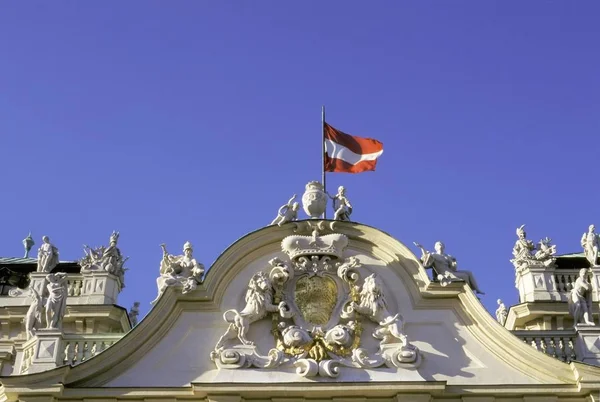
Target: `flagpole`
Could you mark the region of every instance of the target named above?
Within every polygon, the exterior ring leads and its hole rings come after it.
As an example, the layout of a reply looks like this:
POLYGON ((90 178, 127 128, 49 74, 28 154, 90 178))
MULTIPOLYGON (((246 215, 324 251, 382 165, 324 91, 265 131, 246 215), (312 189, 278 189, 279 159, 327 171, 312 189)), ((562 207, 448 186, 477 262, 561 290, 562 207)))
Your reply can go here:
MULTIPOLYGON (((325 160, 325 155, 326 151, 325 142, 325 108, 323 104, 322 109, 322 182, 323 190, 325 193, 326 197, 328 197, 326 189, 326 183, 325 160)), ((326 208, 323 214, 323 219, 326 219, 326 208)))

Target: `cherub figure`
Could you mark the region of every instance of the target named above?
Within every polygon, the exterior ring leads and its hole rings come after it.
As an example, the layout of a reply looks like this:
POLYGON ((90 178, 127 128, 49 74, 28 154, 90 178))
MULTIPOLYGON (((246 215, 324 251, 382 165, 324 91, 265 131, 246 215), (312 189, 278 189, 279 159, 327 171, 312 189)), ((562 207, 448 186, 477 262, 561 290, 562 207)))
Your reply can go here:
POLYGON ((290 199, 287 204, 285 204, 279 208, 278 212, 278 216, 271 222, 271 225, 276 225, 281 226, 286 223, 297 220, 297 215, 299 207, 299 203, 294 201, 296 197, 296 193, 290 199))
POLYGON ((352 212, 352 206, 350 202, 346 196, 346 191, 344 186, 340 186, 336 195, 334 196, 328 195, 333 200, 334 216, 334 220, 346 221, 350 221, 350 216, 352 212))

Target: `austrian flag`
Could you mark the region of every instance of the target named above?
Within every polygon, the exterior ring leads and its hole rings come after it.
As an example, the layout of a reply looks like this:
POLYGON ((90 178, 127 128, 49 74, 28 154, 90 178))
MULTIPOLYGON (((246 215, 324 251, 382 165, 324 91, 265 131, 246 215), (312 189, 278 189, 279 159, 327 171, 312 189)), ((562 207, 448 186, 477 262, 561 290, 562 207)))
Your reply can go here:
POLYGON ((377 159, 383 152, 383 144, 377 140, 366 138, 362 138, 344 133, 334 128, 328 124, 324 122, 325 160, 325 172, 332 172, 358 173, 375 170, 377 159))

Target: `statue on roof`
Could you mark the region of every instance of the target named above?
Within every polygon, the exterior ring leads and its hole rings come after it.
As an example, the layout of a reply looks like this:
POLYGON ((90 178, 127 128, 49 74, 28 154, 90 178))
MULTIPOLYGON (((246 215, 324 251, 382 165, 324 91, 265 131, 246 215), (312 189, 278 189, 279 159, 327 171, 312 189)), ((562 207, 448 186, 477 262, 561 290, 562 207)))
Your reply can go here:
POLYGON ((110 237, 108 247, 102 246, 94 248, 87 245, 83 245, 85 255, 79 262, 82 272, 101 270, 106 271, 118 277, 119 277, 122 286, 124 286, 124 274, 127 269, 123 267, 128 258, 123 258, 120 250, 117 246, 119 236, 119 232, 113 231, 110 237))
POLYGON ((330 197, 333 201, 334 216, 334 220, 346 221, 350 221, 350 216, 352 212, 352 206, 350 202, 346 196, 346 191, 344 186, 340 186, 336 195, 330 197))
POLYGON ((138 320, 140 303, 139 301, 135 301, 133 305, 128 313, 128 315, 131 325, 132 328, 136 326, 138 324, 138 320))
POLYGON ((35 243, 31 235, 31 233, 30 231, 28 235, 23 241, 22 240, 25 251, 24 259, 25 258, 29 258, 29 253, 35 243))
POLYGON ((583 234, 580 242, 582 247, 583 247, 586 259, 590 262, 591 266, 596 266, 597 261, 598 257, 598 253, 600 246, 600 239, 599 235, 595 231, 595 225, 591 224, 589 227, 587 232, 583 234))
POLYGON ((30 293, 29 295, 32 301, 32 302, 26 314, 25 320, 26 336, 27 341, 35 335, 35 331, 41 327, 42 321, 43 306, 43 302, 42 298, 36 290, 30 287, 30 293))
POLYGON ((110 237, 109 242, 109 246, 104 250, 100 259, 100 265, 102 269, 108 272, 121 278, 121 282, 124 282, 124 271, 125 273, 124 263, 126 262, 127 258, 124 259, 117 245, 119 237, 119 232, 113 231, 110 237))
POLYGON ((327 194, 324 190, 323 184, 318 181, 311 181, 305 185, 305 191, 302 197, 302 205, 305 213, 313 219, 316 219, 320 217, 325 213, 327 205, 327 194))
POLYGON ((42 236, 43 245, 38 249, 37 264, 37 272, 50 272, 58 265, 59 261, 59 253, 57 248, 51 243, 48 236, 42 236))
POLYGON ((197 262, 193 257, 193 248, 190 242, 185 242, 183 249, 183 255, 174 256, 168 253, 165 244, 160 244, 163 251, 163 257, 160 266, 160 276, 157 280, 158 290, 158 295, 157 300, 167 287, 172 286, 181 286, 183 295, 196 289, 198 284, 202 282, 202 276, 205 270, 203 265, 197 262))
POLYGON ((593 321, 592 310, 592 296, 593 288, 588 279, 589 268, 582 268, 579 273, 579 277, 574 284, 572 289, 569 295, 568 302, 569 311, 573 318, 575 325, 582 325, 591 326, 595 325, 593 321))
POLYGON ((549 266, 555 263, 556 245, 551 244, 552 240, 547 237, 539 241, 537 248, 533 241, 527 239, 527 235, 525 229, 525 225, 521 225, 516 231, 518 238, 513 248, 513 259, 510 260, 518 271, 519 270, 528 266, 549 266))
POLYGON ((508 312, 504 304, 501 299, 497 300, 498 307, 496 311, 496 318, 499 323, 500 323, 503 327, 505 323, 507 318, 508 312))
POLYGON ((62 321, 66 311, 66 305, 68 293, 68 283, 67 274, 62 272, 51 273, 46 276, 48 296, 46 302, 46 328, 51 329, 62 329, 62 321))
POLYGON ((422 253, 421 260, 425 268, 432 268, 434 272, 434 277, 438 279, 442 286, 447 286, 450 282, 463 281, 469 284, 472 290, 479 294, 484 294, 479 288, 473 274, 469 271, 463 270, 458 270, 456 259, 452 256, 445 253, 445 246, 443 242, 439 241, 434 244, 435 252, 427 251, 423 246, 418 243, 413 243, 416 247, 420 248, 422 253))
POLYGON ((280 207, 278 211, 278 215, 271 223, 271 225, 276 225, 281 226, 286 223, 297 220, 297 215, 299 207, 299 203, 294 201, 296 197, 295 193, 290 199, 287 204, 280 207))

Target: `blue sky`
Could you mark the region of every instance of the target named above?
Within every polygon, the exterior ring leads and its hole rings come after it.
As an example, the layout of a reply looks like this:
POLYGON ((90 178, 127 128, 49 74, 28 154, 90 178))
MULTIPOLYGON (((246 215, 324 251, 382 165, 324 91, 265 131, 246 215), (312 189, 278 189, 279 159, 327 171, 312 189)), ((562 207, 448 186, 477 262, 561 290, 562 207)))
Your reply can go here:
POLYGON ((121 231, 121 252, 131 257, 121 304, 127 308, 138 299, 145 315, 154 296, 163 241, 173 253, 189 239, 195 246, 195 256, 208 267, 236 239, 269 223, 292 194, 302 194, 306 182, 320 179, 320 106, 326 104, 329 123, 347 132, 377 139, 385 144, 377 171, 358 175, 328 174, 329 191, 345 184, 354 208, 354 220, 382 229, 409 246, 415 240, 431 248, 436 240, 443 240, 462 268, 473 271, 486 294, 481 301, 493 311, 498 297, 513 305, 518 299, 510 257, 517 227, 525 223, 532 241, 549 235, 558 245, 559 253, 580 252, 579 239, 590 223, 600 224, 597 183, 600 116, 600 4, 596 1, 297 1, 205 1, 51 2, 5 2, 0 5, 0 206, 0 256, 21 256, 21 241, 31 229, 39 247, 41 235, 49 235, 65 260, 81 258, 83 244, 104 245, 113 229, 121 231))

